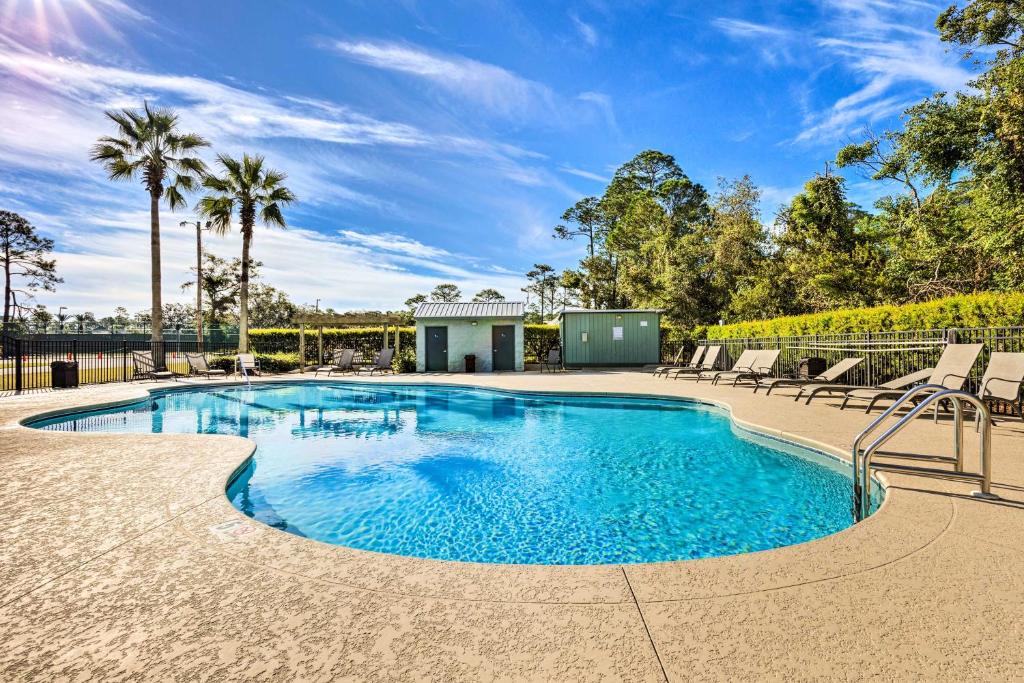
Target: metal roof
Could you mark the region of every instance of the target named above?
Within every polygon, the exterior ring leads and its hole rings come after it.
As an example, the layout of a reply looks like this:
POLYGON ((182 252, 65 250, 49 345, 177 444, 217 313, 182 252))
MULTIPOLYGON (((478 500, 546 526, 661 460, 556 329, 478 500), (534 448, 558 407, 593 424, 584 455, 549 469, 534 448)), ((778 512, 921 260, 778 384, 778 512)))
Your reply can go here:
POLYGON ((414 314, 415 319, 436 319, 440 318, 457 319, 492 318, 509 318, 524 317, 524 304, 519 302, 425 302, 418 305, 414 314))
POLYGON ((665 309, 591 309, 576 307, 565 308, 558 312, 556 319, 567 313, 659 313, 663 313, 665 309))

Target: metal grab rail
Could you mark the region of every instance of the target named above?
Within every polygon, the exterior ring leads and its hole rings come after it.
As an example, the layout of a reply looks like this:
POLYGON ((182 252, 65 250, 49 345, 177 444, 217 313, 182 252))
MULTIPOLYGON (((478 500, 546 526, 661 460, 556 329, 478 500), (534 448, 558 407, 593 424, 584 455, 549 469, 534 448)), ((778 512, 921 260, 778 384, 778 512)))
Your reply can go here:
MULTIPOLYGON (((982 400, 966 391, 949 389, 939 385, 922 385, 908 391, 882 415, 861 432, 855 440, 852 455, 854 482, 854 510, 855 522, 866 518, 870 506, 871 492, 870 472, 872 467, 871 461, 878 449, 932 404, 948 399, 954 406, 954 431, 953 458, 936 457, 936 460, 953 460, 955 469, 952 473, 947 470, 907 465, 884 464, 875 467, 882 470, 941 476, 953 475, 978 480, 981 484, 981 490, 973 492, 974 496, 989 499, 999 499, 991 491, 991 421, 989 409, 982 400), (979 432, 980 473, 965 473, 963 459, 963 401, 970 403, 976 410, 976 427, 979 432), (860 445, 865 437, 872 432, 892 413, 919 393, 928 389, 936 390, 877 438, 866 448, 861 456, 860 445), (863 463, 858 466, 858 459, 863 463)), ((910 458, 914 456, 891 455, 897 457, 910 458)))
POLYGON ((852 506, 855 521, 859 521, 867 516, 867 510, 861 507, 862 490, 859 461, 861 450, 861 443, 891 415, 916 395, 926 390, 939 391, 946 390, 945 386, 934 384, 923 384, 909 389, 887 409, 858 434, 853 443, 851 458, 854 485, 852 506))

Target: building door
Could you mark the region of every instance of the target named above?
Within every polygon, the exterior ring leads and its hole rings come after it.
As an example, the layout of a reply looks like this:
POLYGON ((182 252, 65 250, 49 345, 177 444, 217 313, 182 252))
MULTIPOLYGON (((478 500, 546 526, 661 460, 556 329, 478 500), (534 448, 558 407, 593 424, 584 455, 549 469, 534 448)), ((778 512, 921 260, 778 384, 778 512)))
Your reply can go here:
POLYGON ((510 325, 492 326, 492 363, 494 371, 515 371, 515 325, 510 325))
POLYGON ((447 336, 448 328, 444 326, 437 327, 425 327, 426 339, 426 370, 430 372, 448 372, 448 351, 447 336))

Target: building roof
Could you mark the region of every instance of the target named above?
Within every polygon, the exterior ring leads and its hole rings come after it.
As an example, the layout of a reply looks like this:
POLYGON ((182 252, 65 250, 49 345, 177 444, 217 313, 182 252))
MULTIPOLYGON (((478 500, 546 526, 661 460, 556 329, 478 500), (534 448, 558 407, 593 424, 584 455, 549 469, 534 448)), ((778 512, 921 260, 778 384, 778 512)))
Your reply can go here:
POLYGON ((556 320, 560 318, 567 313, 655 313, 663 313, 665 309, 591 309, 576 307, 566 307, 557 313, 556 320))
POLYGON ((491 318, 511 318, 524 317, 524 304, 519 302, 425 302, 418 305, 414 314, 415 319, 435 319, 439 318, 458 319, 491 318))

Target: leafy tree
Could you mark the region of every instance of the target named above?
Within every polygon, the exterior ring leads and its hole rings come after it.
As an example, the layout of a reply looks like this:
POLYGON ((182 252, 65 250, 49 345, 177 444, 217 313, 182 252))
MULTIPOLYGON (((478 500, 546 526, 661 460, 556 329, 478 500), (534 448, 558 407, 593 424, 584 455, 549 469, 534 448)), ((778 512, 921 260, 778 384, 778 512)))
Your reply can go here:
POLYGON ((462 296, 461 290, 454 284, 450 283, 445 283, 435 286, 430 295, 430 300, 434 302, 457 302, 461 300, 462 296))
MULTIPOLYGON (((151 307, 151 337, 154 342, 162 341, 162 305, 159 203, 163 198, 172 210, 185 205, 184 193, 192 191, 197 186, 197 179, 205 175, 205 165, 195 152, 209 144, 201 137, 193 133, 183 133, 178 130, 178 116, 172 110, 151 108, 146 101, 142 111, 128 109, 104 112, 117 127, 116 135, 101 137, 92 149, 91 159, 104 165, 112 180, 124 181, 141 180, 150 197, 151 307)), ((162 365, 162 358, 157 358, 158 365, 162 365)))
POLYGON ((7 329, 14 319, 30 310, 27 304, 37 290, 54 291, 56 285, 64 281, 56 275, 56 262, 46 257, 53 251, 54 241, 38 235, 35 228, 23 217, 13 212, 0 211, 0 263, 4 276, 3 329, 7 329))
POLYGON ((507 299, 498 290, 491 288, 485 288, 477 293, 473 298, 472 301, 477 302, 503 302, 507 299))
MULTIPOLYGON (((229 261, 218 256, 211 252, 205 252, 203 256, 202 283, 204 297, 208 304, 205 308, 206 327, 216 327, 237 322, 239 300, 241 285, 241 259, 235 258, 229 261)), ((250 261, 248 270, 250 279, 255 280, 259 278, 259 270, 263 263, 256 261, 250 261)), ((197 285, 194 279, 182 283, 181 289, 186 291, 197 285)), ((196 272, 193 266, 192 273, 196 272)))
POLYGON ((415 310, 419 304, 428 301, 428 297, 423 294, 416 294, 404 301, 404 305, 411 311, 415 311, 415 310))
POLYGON ((834 308, 873 305, 877 295, 878 255, 868 234, 858 229, 858 223, 868 215, 846 199, 845 180, 838 175, 826 174, 817 176, 806 184, 804 190, 779 215, 776 222, 779 233, 777 241, 788 276, 793 282, 798 305, 805 311, 815 312, 834 308))
POLYGON ((260 328, 272 328, 288 326, 298 310, 294 303, 290 300, 286 293, 269 285, 256 283, 252 286, 250 300, 250 321, 253 327, 260 328))
POLYGON ((238 213, 242 235, 241 273, 239 285, 239 352, 248 352, 250 256, 251 246, 257 215, 264 225, 285 228, 286 224, 281 208, 294 201, 296 197, 283 183, 286 178, 284 173, 264 167, 264 158, 258 155, 252 156, 244 154, 241 160, 220 153, 216 159, 224 172, 220 176, 208 175, 203 179, 203 186, 212 193, 200 199, 199 213, 210 219, 214 230, 223 235, 230 230, 232 217, 238 213))
POLYGON ((45 331, 52 322, 54 318, 53 314, 49 313, 45 305, 39 304, 34 308, 29 316, 29 318, 33 326, 38 330, 45 331))
POLYGON ((545 319, 545 310, 553 311, 555 303, 554 301, 559 281, 555 273, 554 268, 547 264, 535 264, 534 269, 526 273, 526 277, 531 283, 523 290, 537 297, 539 317, 542 323, 545 319))

